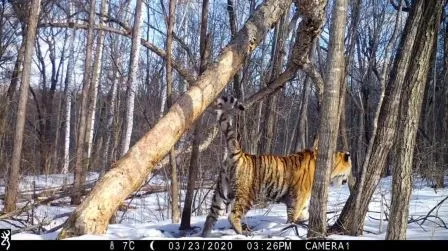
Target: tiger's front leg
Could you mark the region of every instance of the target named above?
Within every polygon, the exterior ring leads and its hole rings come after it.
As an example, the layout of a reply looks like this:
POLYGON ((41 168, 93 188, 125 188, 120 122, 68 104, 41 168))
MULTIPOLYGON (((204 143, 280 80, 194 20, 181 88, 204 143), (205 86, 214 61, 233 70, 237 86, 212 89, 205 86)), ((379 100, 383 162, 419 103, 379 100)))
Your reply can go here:
POLYGON ((291 218, 289 218, 289 213, 288 216, 288 220, 293 223, 300 223, 309 219, 309 212, 308 210, 309 202, 311 194, 305 194, 297 193, 295 200, 295 204, 293 205, 291 218))
POLYGON ((245 215, 249 209, 251 204, 250 199, 245 196, 243 197, 238 197, 237 195, 237 197, 232 208, 231 214, 229 216, 229 220, 232 227, 237 234, 243 234, 248 235, 247 231, 243 231, 242 225, 241 222, 241 218, 245 216, 245 215))

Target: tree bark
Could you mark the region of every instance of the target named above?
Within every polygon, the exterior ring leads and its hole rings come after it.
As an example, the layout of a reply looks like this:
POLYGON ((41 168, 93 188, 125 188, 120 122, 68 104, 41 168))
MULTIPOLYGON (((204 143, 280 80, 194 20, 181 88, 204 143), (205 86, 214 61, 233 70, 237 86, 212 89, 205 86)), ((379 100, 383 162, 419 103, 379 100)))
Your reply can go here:
MULTIPOLYGON (((446 20, 445 28, 444 49, 444 61, 443 65, 444 70, 442 75, 442 79, 444 84, 443 101, 442 103, 443 107, 443 114, 441 123, 443 128, 442 132, 442 139, 443 145, 442 145, 445 150, 444 154, 442 156, 442 160, 445 165, 445 169, 441 171, 447 170, 448 162, 448 151, 446 151, 448 148, 448 25, 446 20)), ((443 181, 444 178, 442 174, 441 179, 442 187, 444 186, 443 181)))
POLYGON ((40 99, 39 101, 38 96, 32 93, 35 98, 34 101, 36 105, 38 120, 38 130, 37 132, 39 141, 39 155, 40 159, 39 168, 41 173, 48 174, 47 162, 48 158, 49 148, 48 150, 47 140, 48 136, 47 135, 46 125, 47 117, 47 107, 48 109, 47 100, 48 95, 47 78, 47 64, 44 58, 42 51, 43 46, 41 44, 40 39, 36 39, 36 55, 38 63, 37 65, 40 72, 39 83, 41 91, 40 99))
MULTIPOLYGON (((75 62, 75 53, 74 42, 77 30, 73 29, 67 32, 69 32, 68 42, 69 40, 69 54, 66 73, 66 77, 64 82, 65 112, 64 140, 64 154, 63 152, 64 158, 63 163, 61 171, 62 174, 67 174, 69 169, 70 157, 70 137, 71 115, 71 94, 69 89, 72 84, 73 80, 73 74, 75 62)), ((69 15, 74 12, 74 7, 73 3, 70 3, 69 15)))
MULTIPOLYGON (((58 102, 57 111, 55 134, 54 140, 52 146, 52 155, 50 165, 52 168, 50 172, 54 173, 58 172, 57 168, 59 167, 59 151, 58 146, 60 139, 61 118, 63 115, 62 106, 64 99, 63 97, 60 97, 58 102)), ((67 33, 64 38, 63 47, 62 51, 61 53, 62 57, 59 64, 57 73, 56 76, 58 82, 59 80, 59 75, 61 76, 60 79, 60 83, 59 87, 61 91, 62 89, 62 84, 63 80, 65 56, 66 46, 68 38, 68 37, 67 33)))
MULTIPOLYGON (((90 95, 90 99, 88 111, 87 130, 86 140, 87 148, 87 166, 91 165, 94 132, 96 115, 96 111, 98 91, 100 80, 100 74, 102 66, 104 45, 104 31, 100 29, 97 35, 97 39, 96 52, 93 67, 92 79, 91 86, 90 95)), ((101 0, 101 16, 105 16, 107 13, 107 5, 106 0, 101 0)), ((103 28, 104 22, 104 18, 101 17, 99 26, 103 28)))
POLYGON ((117 60, 114 64, 114 71, 111 89, 110 92, 110 99, 108 107, 106 127, 105 138, 106 138, 104 147, 103 158, 103 163, 100 175, 103 176, 107 169, 111 164, 113 152, 114 144, 111 144, 114 127, 113 127, 116 108, 118 87, 119 81, 119 67, 122 62, 122 57, 119 52, 117 44, 120 42, 114 40, 112 47, 112 53, 117 55, 117 60))
MULTIPOLYGON (((380 101, 380 106, 378 111, 378 125, 371 137, 369 144, 369 148, 361 171, 353 189, 356 193, 350 195, 340 215, 335 224, 331 228, 330 232, 342 232, 353 235, 358 235, 362 233, 364 219, 372 196, 379 181, 382 170, 384 169, 386 160, 394 139, 398 114, 398 109, 402 87, 408 65, 410 61, 410 55, 415 39, 417 30, 421 17, 422 5, 422 1, 416 1, 414 7, 407 20, 403 34, 398 48, 393 67, 389 75, 390 79, 385 91, 388 95, 384 97, 384 103, 380 101), (360 199, 362 194, 362 200, 360 199)), ((384 70, 382 74, 387 74, 384 70)))
POLYGON ((332 11, 332 15, 328 56, 328 62, 323 99, 321 119, 318 136, 319 140, 318 145, 319 153, 317 159, 317 165, 315 173, 309 210, 310 214, 309 223, 309 227, 307 236, 311 238, 320 238, 325 236, 327 225, 326 218, 328 191, 331 167, 333 164, 334 153, 336 150, 337 137, 340 118, 338 116, 341 109, 340 104, 340 93, 345 66, 344 51, 344 37, 346 24, 346 18, 347 0, 336 0, 332 11))
POLYGON ((386 237, 386 239, 406 239, 407 226, 408 222, 409 202, 411 193, 412 183, 411 177, 415 145, 425 87, 427 82, 429 72, 431 55, 435 49, 434 43, 436 42, 440 20, 445 0, 440 1, 424 1, 423 14, 422 20, 418 29, 417 40, 422 42, 414 44, 412 55, 412 61, 404 81, 406 84, 402 93, 402 100, 400 106, 400 120, 398 124, 397 141, 395 144, 398 149, 397 161, 393 169, 392 190, 390 214, 386 237))
MULTIPOLYGON (((176 0, 169 0, 169 11, 167 19, 167 31, 166 48, 167 58, 166 62, 167 100, 167 110, 172 106, 174 98, 173 95, 173 72, 172 63, 171 57, 173 49, 173 33, 176 17, 175 19, 176 5, 176 0)), ((171 179, 171 184, 172 222, 177 224, 180 220, 179 195, 179 191, 177 175, 177 167, 175 151, 174 146, 170 152, 171 179)))
MULTIPOLYGON (((231 37, 233 39, 237 33, 237 23, 234 5, 234 1, 232 0, 227 0, 227 9, 229 17, 229 22, 231 37)), ((242 86, 240 80, 240 74, 237 72, 233 78, 233 92, 236 98, 241 99, 242 97, 242 86)))
POLYGON ((72 236, 86 234, 100 234, 105 232, 109 219, 123 200, 140 186, 156 165, 171 149, 184 132, 190 127, 211 103, 221 92, 230 80, 243 64, 247 56, 257 47, 268 31, 288 8, 291 2, 290 0, 266 0, 254 13, 237 35, 222 51, 214 63, 210 64, 194 85, 173 104, 167 114, 129 150, 127 154, 115 163, 112 169, 106 173, 79 207, 70 216, 58 237, 62 239, 72 236))
POLYGON ((302 95, 302 100, 299 113, 297 124, 298 124, 297 129, 296 141, 295 148, 294 148, 296 152, 301 151, 307 147, 307 138, 308 132, 307 127, 308 107, 310 92, 310 81, 311 81, 309 77, 308 76, 305 80, 304 87, 302 95))
MULTIPOLYGON (((193 134, 192 150, 190 160, 188 175, 188 181, 187 188, 182 215, 180 227, 181 230, 186 230, 191 228, 191 213, 193 202, 193 196, 195 185, 196 185, 197 175, 199 168, 199 154, 200 137, 202 130, 202 123, 200 118, 195 126, 193 134)), ((201 74, 205 71, 208 60, 210 55, 210 51, 207 45, 207 34, 208 18, 209 0, 203 0, 202 5, 201 23, 200 38, 200 67, 199 74, 201 74)))
MULTIPOLYGON (((10 104, 13 98, 17 88, 17 85, 21 76, 21 69, 25 51, 25 44, 23 41, 18 52, 12 75, 10 84, 7 91, 6 97, 1 101, 0 108, 0 137, 4 137, 6 134, 5 132, 7 129, 8 114, 7 112, 10 106, 10 104)), ((0 146, 2 146, 3 140, 0 141, 0 146)))
MULTIPOLYGON (((46 41, 48 45, 49 57, 51 64, 51 71, 50 88, 48 94, 42 96, 45 113, 43 133, 42 149, 44 149, 47 151, 40 157, 43 159, 45 174, 49 174, 51 170, 53 170, 52 166, 56 164, 52 162, 52 156, 57 156, 57 140, 59 129, 52 124, 52 120, 54 111, 54 100, 56 89, 64 60, 63 56, 57 64, 56 60, 56 43, 53 32, 53 36, 46 41), (57 131, 54 133, 52 132, 57 131)), ((65 48, 66 40, 63 43, 65 48)), ((57 162, 57 158, 54 158, 54 161, 57 162)), ((61 53, 64 54, 64 48, 61 53)))
MULTIPOLYGON (((265 123, 262 123, 262 134, 264 137, 261 143, 259 153, 272 153, 274 149, 275 140, 274 139, 275 130, 275 126, 277 118, 276 114, 277 104, 277 95, 269 96, 265 108, 265 113, 264 119, 265 123)), ((271 53, 271 59, 272 65, 269 79, 269 83, 276 79, 280 73, 282 66, 283 62, 283 58, 284 44, 287 24, 286 22, 288 14, 285 14, 280 20, 277 24, 275 29, 272 48, 271 53)))
POLYGON ((263 98, 279 90, 287 82, 293 78, 297 70, 300 69, 304 71, 313 81, 317 90, 319 99, 320 100, 322 96, 324 82, 321 75, 315 68, 310 59, 311 51, 316 40, 320 34, 323 25, 324 13, 324 9, 327 2, 328 1, 302 0, 296 2, 301 19, 300 23, 296 31, 296 38, 291 55, 288 60, 285 70, 272 82, 258 92, 248 98, 245 102, 245 107, 249 107, 263 98))
POLYGON ((91 83, 92 59, 93 35, 93 30, 95 14, 95 0, 90 0, 89 19, 89 27, 87 37, 86 52, 86 56, 84 66, 83 84, 81 102, 79 124, 77 139, 76 158, 75 166, 74 177, 73 193, 71 199, 71 205, 77 205, 81 203, 81 188, 84 181, 85 176, 83 173, 87 167, 85 160, 87 153, 87 148, 85 144, 86 132, 86 128, 89 92, 91 83))
POLYGON ((129 65, 130 73, 128 77, 127 84, 127 95, 126 112, 125 119, 126 117, 124 137, 122 142, 121 157, 129 150, 132 132, 133 126, 134 114, 134 110, 135 90, 139 59, 139 56, 141 41, 140 35, 141 37, 142 9, 142 0, 137 0, 135 11, 134 23, 132 41, 132 45, 129 65))
POLYGON ((29 7, 29 13, 27 30, 26 34, 23 67, 21 79, 19 102, 18 106, 14 144, 11 166, 9 170, 8 184, 6 188, 6 193, 3 213, 10 212, 16 209, 16 203, 18 191, 20 166, 24 132, 28 94, 30 82, 32 57, 34 52, 34 45, 36 36, 37 26, 40 10, 40 0, 33 0, 29 7))

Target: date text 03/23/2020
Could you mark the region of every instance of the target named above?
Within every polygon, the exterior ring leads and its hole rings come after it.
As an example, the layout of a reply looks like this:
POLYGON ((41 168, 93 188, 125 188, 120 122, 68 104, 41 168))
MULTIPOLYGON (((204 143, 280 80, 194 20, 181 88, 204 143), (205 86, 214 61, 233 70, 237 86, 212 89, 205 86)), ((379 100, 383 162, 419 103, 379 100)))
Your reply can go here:
POLYGON ((212 251, 221 250, 252 250, 256 251, 258 250, 262 251, 299 250, 349 250, 350 246, 349 242, 335 241, 303 241, 281 240, 235 240, 229 241, 219 240, 209 241, 187 240, 177 241, 178 240, 168 242, 168 250, 173 251, 196 250, 208 250, 212 251))

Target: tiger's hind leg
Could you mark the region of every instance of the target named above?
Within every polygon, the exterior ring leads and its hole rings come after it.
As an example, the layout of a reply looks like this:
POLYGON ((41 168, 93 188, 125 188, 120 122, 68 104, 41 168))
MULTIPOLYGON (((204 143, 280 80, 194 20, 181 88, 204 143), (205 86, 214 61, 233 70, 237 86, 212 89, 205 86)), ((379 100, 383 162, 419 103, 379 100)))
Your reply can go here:
POLYGON ((215 189, 210 210, 203 227, 202 237, 206 237, 210 235, 211 231, 215 224, 219 216, 224 212, 226 208, 231 202, 228 197, 229 191, 228 187, 228 183, 224 172, 221 172, 218 180, 216 189, 215 189))
POLYGON ((286 204, 287 212, 287 219, 286 223, 293 223, 294 210, 295 200, 295 196, 289 195, 289 194, 285 196, 281 202, 285 203, 286 204))
POLYGON ((225 208, 225 204, 223 198, 219 196, 219 192, 215 190, 215 193, 213 197, 212 205, 211 205, 209 213, 204 224, 202 235, 202 237, 207 237, 210 235, 211 231, 215 224, 218 218, 221 213, 225 208))

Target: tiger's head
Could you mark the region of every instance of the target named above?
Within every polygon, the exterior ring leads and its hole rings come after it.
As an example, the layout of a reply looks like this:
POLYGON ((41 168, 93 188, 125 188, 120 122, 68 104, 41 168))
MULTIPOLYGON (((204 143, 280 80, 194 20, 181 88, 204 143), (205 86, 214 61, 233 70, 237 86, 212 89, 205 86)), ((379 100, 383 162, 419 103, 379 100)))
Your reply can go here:
POLYGON ((217 114, 217 120, 220 121, 222 116, 224 115, 228 115, 232 116, 237 114, 240 111, 244 111, 244 107, 236 98, 232 96, 228 97, 226 96, 222 96, 216 100, 215 105, 214 107, 217 114))
POLYGON ((335 164, 332 168, 330 176, 330 179, 331 185, 338 187, 347 183, 348 178, 351 173, 352 164, 351 161, 350 153, 348 152, 337 152, 334 160, 335 164))

